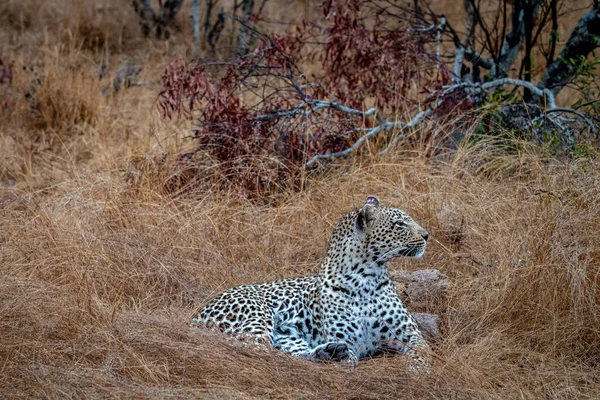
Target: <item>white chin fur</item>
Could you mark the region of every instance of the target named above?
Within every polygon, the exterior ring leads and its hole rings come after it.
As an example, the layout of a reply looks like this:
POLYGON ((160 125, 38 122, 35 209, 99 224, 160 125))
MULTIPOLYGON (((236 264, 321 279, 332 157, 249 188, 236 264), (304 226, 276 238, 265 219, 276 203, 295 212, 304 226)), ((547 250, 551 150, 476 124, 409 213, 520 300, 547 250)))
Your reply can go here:
POLYGON ((421 248, 414 256, 414 258, 419 258, 423 256, 425 251, 425 247, 421 248))

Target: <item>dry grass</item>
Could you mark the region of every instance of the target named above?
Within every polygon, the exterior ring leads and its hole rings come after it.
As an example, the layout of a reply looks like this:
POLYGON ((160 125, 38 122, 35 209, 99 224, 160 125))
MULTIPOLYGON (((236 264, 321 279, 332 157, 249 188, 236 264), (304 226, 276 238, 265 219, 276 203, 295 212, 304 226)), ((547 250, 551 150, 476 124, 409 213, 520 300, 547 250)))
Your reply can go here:
MULTIPOLYGON (((173 138, 186 132, 184 124, 161 122, 152 107, 158 90, 158 78, 165 63, 187 52, 187 43, 144 41, 135 28, 118 28, 100 14, 87 11, 84 1, 9 1, 0 7, 25 22, 1 26, 2 56, 14 61, 16 74, 13 86, 0 85, 0 94, 10 102, 11 112, 0 113, 0 338, 0 395, 9 398, 143 397, 267 398, 600 398, 600 188, 600 163, 587 159, 564 161, 543 158, 539 149, 519 142, 518 151, 508 155, 494 140, 482 141, 443 160, 429 158, 424 144, 366 163, 356 161, 312 180, 303 193, 287 193, 278 205, 259 205, 206 186, 176 197, 164 190, 177 170, 167 154, 179 144, 173 138), (367 194, 377 194, 385 204, 402 207, 431 232, 431 245, 422 260, 395 260, 389 267, 395 271, 437 267, 454 282, 442 311, 443 338, 434 344, 437 362, 427 377, 407 373, 399 356, 362 362, 357 368, 312 364, 277 353, 254 349, 216 334, 190 330, 187 325, 196 307, 215 293, 233 285, 315 272, 335 220, 345 211, 360 204, 367 194), (131 58, 145 67, 140 78, 147 86, 102 94, 122 64, 131 58), (63 17, 63 29, 52 31, 47 22, 53 12, 63 17), (109 61, 108 77, 98 82, 97 69, 102 61, 109 61), (23 98, 35 86, 35 107, 23 98), (106 38, 98 48, 89 37, 106 38), (65 11, 65 3, 77 5, 72 13, 65 11), (82 28, 95 21, 93 34, 82 28)), ((130 12, 128 2, 113 12, 130 12)))

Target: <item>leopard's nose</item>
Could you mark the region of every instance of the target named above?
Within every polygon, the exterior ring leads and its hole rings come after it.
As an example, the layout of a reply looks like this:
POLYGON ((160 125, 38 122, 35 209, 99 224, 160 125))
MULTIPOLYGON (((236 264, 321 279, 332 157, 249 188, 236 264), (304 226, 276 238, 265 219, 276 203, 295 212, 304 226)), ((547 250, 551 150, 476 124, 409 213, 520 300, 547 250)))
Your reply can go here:
POLYGON ((424 230, 420 233, 420 234, 425 241, 427 241, 429 236, 428 232, 424 230))

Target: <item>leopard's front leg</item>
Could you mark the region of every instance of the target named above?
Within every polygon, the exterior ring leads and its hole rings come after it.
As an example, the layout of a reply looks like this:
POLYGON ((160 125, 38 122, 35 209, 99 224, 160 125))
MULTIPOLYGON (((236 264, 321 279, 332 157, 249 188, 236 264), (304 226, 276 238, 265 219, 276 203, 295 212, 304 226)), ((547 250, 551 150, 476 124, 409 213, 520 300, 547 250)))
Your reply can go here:
POLYGON ((376 336, 380 338, 383 350, 396 351, 408 355, 411 359, 409 362, 409 369, 416 371, 428 371, 431 364, 431 348, 425 339, 416 322, 398 297, 392 301, 395 304, 390 309, 395 311, 392 313, 383 308, 379 313, 379 317, 371 328, 376 336))
POLYGON ((334 341, 324 343, 316 344, 311 335, 302 331, 299 327, 297 317, 299 315, 298 304, 287 308, 281 311, 274 311, 273 321, 273 325, 270 336, 271 347, 278 349, 297 357, 315 361, 348 361, 356 359, 346 343, 334 341))

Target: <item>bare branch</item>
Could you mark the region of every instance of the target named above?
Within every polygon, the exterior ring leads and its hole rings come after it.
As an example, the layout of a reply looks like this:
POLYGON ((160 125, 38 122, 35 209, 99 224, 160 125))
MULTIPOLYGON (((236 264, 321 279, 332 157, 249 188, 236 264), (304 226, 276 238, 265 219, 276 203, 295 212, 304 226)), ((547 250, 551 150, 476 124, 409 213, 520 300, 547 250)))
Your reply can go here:
POLYGON ((494 60, 495 64, 498 64, 498 60, 494 50, 495 50, 492 41, 492 36, 485 23, 482 17, 480 12, 479 5, 475 4, 475 0, 467 0, 471 2, 471 7, 473 15, 474 21, 478 23, 484 35, 484 39, 488 48, 488 50, 491 54, 494 60))
POLYGON ((472 50, 465 50, 465 58, 470 62, 484 68, 488 70, 492 70, 494 67, 494 61, 484 57, 480 54, 472 50))
MULTIPOLYGON (((389 129, 400 127, 402 132, 403 132, 416 126, 423 122, 424 120, 432 115, 435 109, 432 107, 415 115, 411 121, 404 123, 401 121, 396 121, 389 129)), ((401 133, 383 150, 379 154, 384 154, 388 152, 396 143, 404 138, 404 133, 401 133)), ((440 102, 435 104, 435 108, 439 107, 440 102)))
MULTIPOLYGON (((525 49, 524 60, 521 65, 525 70, 525 74, 524 76, 526 81, 531 81, 533 61, 532 60, 533 38, 534 12, 534 6, 529 2, 524 2, 524 16, 525 38, 525 49)), ((527 88, 524 95, 525 101, 531 101, 531 93, 527 88)), ((521 77, 519 74, 519 78, 521 77)))
POLYGON ((308 116, 322 109, 332 109, 353 115, 366 117, 375 116, 381 123, 387 123, 380 115, 374 107, 366 111, 362 111, 347 107, 336 102, 328 102, 320 100, 306 99, 306 102, 302 102, 295 108, 291 110, 276 111, 272 113, 265 114, 254 117, 255 120, 268 120, 294 116, 308 116), (307 110, 305 110, 308 105, 313 105, 307 110))
POLYGON ((209 33, 212 11, 215 1, 211 0, 206 0, 206 14, 204 20, 204 29, 203 27, 205 38, 209 33))
POLYGON ((165 38, 168 38, 169 34, 165 28, 173 24, 174 19, 181 7, 183 0, 166 0, 161 6, 159 15, 157 29, 156 33, 158 38, 164 35, 165 38), (164 28, 164 32, 162 31, 164 28))
POLYGON ((391 129, 393 123, 386 123, 391 125, 387 129, 387 126, 379 125, 368 130, 366 134, 362 136, 350 147, 344 150, 335 153, 325 154, 321 154, 317 155, 312 158, 304 165, 304 169, 310 168, 314 163, 320 160, 325 160, 332 159, 340 157, 345 157, 359 148, 362 143, 371 137, 372 137, 384 129, 387 130, 391 129))
POLYGON ((441 35, 443 31, 447 21, 445 17, 442 17, 442 19, 441 23, 436 26, 436 58, 437 66, 438 70, 440 66, 440 57, 441 39, 441 35))
MULTIPOLYGON (((521 1, 513 1, 512 28, 503 41, 498 58, 498 70, 492 71, 492 76, 496 78, 502 78, 507 76, 518 55, 522 44, 525 38, 525 10, 521 1)), ((532 10, 533 20, 537 17, 540 8, 541 2, 535 2, 532 10)))
POLYGON ((474 13, 472 2, 469 0, 464 0, 464 7, 466 15, 466 21, 465 25, 467 34, 463 42, 461 43, 463 48, 467 49, 472 48, 475 41, 475 29, 476 27, 474 13))
MULTIPOLYGON (((461 39, 450 23, 449 23, 444 16, 444 27, 447 28, 450 35, 455 46, 455 51, 453 69, 454 77, 453 81, 458 84, 461 80, 462 70, 462 66, 464 59, 472 63, 474 67, 479 66, 489 70, 494 69, 495 65, 494 61, 486 58, 480 54, 468 48, 468 44, 470 41, 468 37, 462 42, 461 39)), ((470 0, 466 0, 465 3, 471 5, 470 0)))
POLYGON ((523 87, 529 90, 533 93, 540 97, 545 96, 550 109, 554 109, 557 108, 553 92, 547 89, 540 89, 530 82, 522 80, 509 78, 504 78, 484 83, 480 85, 482 89, 489 89, 495 87, 507 85, 507 84, 512 85, 523 87))
POLYGON ((226 15, 223 9, 221 9, 217 17, 217 21, 215 23, 208 34, 208 43, 212 51, 214 51, 216 47, 216 44, 219 39, 222 32, 225 26, 226 15))
POLYGON ((453 76, 452 80, 454 83, 458 83, 462 82, 462 73, 463 63, 465 56, 465 49, 461 46, 457 46, 455 49, 455 57, 453 65, 453 76))
POLYGON ((551 44, 549 53, 547 57, 547 63, 546 67, 548 68, 551 64, 554 59, 556 49, 556 45, 558 40, 558 11, 557 6, 558 0, 551 0, 551 13, 552 23, 550 40, 551 44))

